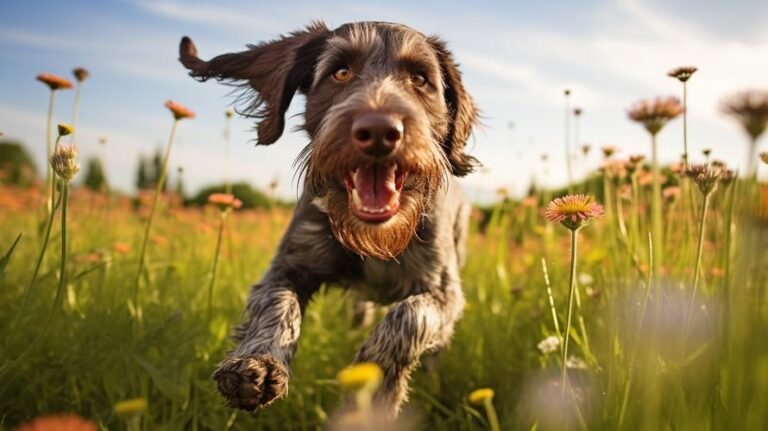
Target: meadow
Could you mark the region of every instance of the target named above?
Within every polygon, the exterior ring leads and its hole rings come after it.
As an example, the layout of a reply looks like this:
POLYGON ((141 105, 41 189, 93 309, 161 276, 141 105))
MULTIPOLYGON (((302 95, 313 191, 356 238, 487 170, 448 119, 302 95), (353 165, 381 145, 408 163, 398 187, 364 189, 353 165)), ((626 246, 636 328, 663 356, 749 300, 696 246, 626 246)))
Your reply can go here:
MULTIPOLYGON (((651 154, 624 161, 610 148, 603 148, 603 167, 566 190, 539 190, 519 201, 499 190, 499 203, 473 211, 468 261, 462 275, 467 305, 449 348, 424 358, 414 378, 403 424, 390 429, 471 430, 494 429, 493 410, 502 429, 755 430, 768 428, 768 270, 768 188, 757 180, 757 141, 768 123, 768 95, 759 106, 747 103, 741 109, 763 125, 758 135, 743 122, 752 142, 753 163, 746 172, 732 172, 699 154, 688 157, 703 164, 660 166, 651 154), (548 218, 550 200, 571 193, 593 195, 605 214, 574 230, 548 218), (483 387, 494 392, 484 405, 469 395, 483 387)), ((67 185, 58 170, 53 180, 25 188, 7 185, 0 187, 0 385, 0 430, 13 430, 38 416, 73 412, 103 430, 323 430, 345 395, 335 376, 350 362, 372 326, 354 326, 355 295, 326 285, 306 309, 288 396, 265 410, 250 414, 226 407, 214 387, 210 374, 232 344, 228 334, 240 321, 249 286, 261 277, 291 216, 288 208, 237 210, 232 203, 185 208, 170 194, 149 194, 135 206, 129 198, 67 185)), ((633 107, 634 119, 649 130, 649 141, 682 112, 671 101, 658 99, 633 107)), ((665 142, 683 147, 682 140, 667 136, 665 142)), ((185 118, 170 106, 177 123, 185 118)), ((375 314, 380 318, 387 309, 379 306, 375 314)), ((50 155, 59 150, 51 138, 50 155)))

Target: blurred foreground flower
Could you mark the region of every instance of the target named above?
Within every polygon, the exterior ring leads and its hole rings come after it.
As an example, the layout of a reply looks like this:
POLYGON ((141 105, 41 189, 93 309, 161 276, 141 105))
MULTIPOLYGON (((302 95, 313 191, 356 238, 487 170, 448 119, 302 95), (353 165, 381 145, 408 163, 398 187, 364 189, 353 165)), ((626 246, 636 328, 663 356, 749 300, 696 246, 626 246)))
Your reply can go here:
POLYGON ((214 193, 208 196, 208 203, 215 205, 222 211, 225 211, 231 209, 238 209, 242 207, 242 201, 236 198, 233 194, 225 193, 214 193))
POLYGON ((602 152, 605 158, 609 158, 614 154, 616 153, 617 149, 615 146, 610 145, 606 145, 602 147, 601 148, 602 152))
POLYGON ((577 230, 586 225, 594 218, 602 216, 604 212, 602 206, 596 202, 592 196, 580 195, 568 195, 556 199, 549 203, 545 210, 545 217, 550 221, 558 222, 570 230, 577 230))
POLYGON ((560 338, 556 336, 548 336, 537 344, 537 348, 544 354, 554 353, 559 349, 560 345, 560 338))
POLYGON ((365 389, 370 390, 375 390, 379 385, 383 378, 383 373, 381 369, 377 364, 371 363, 361 363, 349 366, 340 371, 337 375, 337 380, 342 388, 349 391, 357 391, 365 389))
POLYGON ((80 166, 77 159, 78 153, 77 147, 74 145, 61 145, 56 150, 50 159, 50 163, 53 170, 61 179, 68 183, 71 182, 74 177, 80 170, 80 166))
POLYGON ((768 152, 762 152, 760 155, 761 160, 766 164, 768 164, 768 152))
POLYGON ((89 76, 89 73, 87 69, 80 67, 76 67, 72 72, 78 82, 82 82, 86 80, 89 76))
POLYGON ((641 123, 651 135, 656 135, 664 126, 669 121, 677 117, 683 113, 684 109, 679 100, 675 97, 670 97, 662 98, 660 97, 653 100, 643 100, 636 103, 628 110, 628 115, 631 120, 641 123))
POLYGON ((37 75, 36 79, 49 87, 53 91, 60 89, 72 89, 73 85, 71 81, 63 77, 56 75, 48 73, 42 73, 37 75))
POLYGON ((742 126, 750 138, 750 146, 748 154, 746 174, 748 178, 756 178, 757 170, 756 151, 757 153, 757 141, 763 134, 768 126, 768 90, 746 90, 731 96, 724 100, 721 104, 721 111, 726 114, 736 119, 742 126))
POLYGON ((493 403, 494 391, 489 388, 482 388, 474 391, 468 396, 468 401, 472 404, 484 406, 487 414, 490 427, 492 431, 497 431, 501 430, 498 419, 493 403))
POLYGON ((195 114, 193 111, 181 104, 170 100, 165 102, 165 106, 171 111, 173 115, 176 120, 187 119, 195 119, 195 114))
POLYGON ((67 414, 65 415, 55 415, 42 417, 35 419, 20 426, 16 431, 97 431, 96 425, 92 422, 86 420, 74 414, 67 414))
POLYGON ((142 398, 133 398, 117 402, 113 407, 114 413, 119 416, 128 416, 140 414, 144 412, 147 407, 147 403, 146 399, 142 398))

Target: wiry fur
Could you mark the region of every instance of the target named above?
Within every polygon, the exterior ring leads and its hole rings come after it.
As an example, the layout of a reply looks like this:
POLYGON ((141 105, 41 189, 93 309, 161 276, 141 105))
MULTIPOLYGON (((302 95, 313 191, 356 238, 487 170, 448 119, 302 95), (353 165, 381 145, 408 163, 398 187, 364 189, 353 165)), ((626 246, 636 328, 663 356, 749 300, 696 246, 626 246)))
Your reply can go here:
POLYGON ((398 24, 369 22, 348 24, 331 31, 319 22, 285 37, 232 54, 224 54, 207 62, 198 58, 196 48, 188 38, 181 40, 181 60, 192 76, 202 81, 210 78, 246 86, 253 97, 246 109, 258 118, 258 144, 272 144, 282 135, 286 111, 295 91, 307 95, 304 129, 311 139, 299 157, 300 172, 306 175, 305 187, 290 224, 267 274, 252 290, 246 309, 248 318, 235 332, 239 345, 220 364, 214 375, 221 393, 233 407, 252 410, 266 406, 286 393, 290 364, 298 343, 302 312, 321 283, 331 283, 348 288, 358 288, 378 303, 395 303, 358 352, 355 362, 373 361, 383 368, 385 379, 375 397, 381 408, 395 415, 406 398, 408 378, 423 353, 447 344, 464 304, 458 273, 464 260, 468 208, 453 178, 471 172, 477 161, 463 151, 477 117, 477 109, 462 84, 458 69, 444 43, 398 24), (399 210, 391 219, 380 223, 363 222, 352 213, 342 179, 355 168, 372 163, 394 163, 408 174, 401 192, 399 210), (404 133, 394 152, 374 160, 349 144, 353 119, 367 112, 382 112, 402 120, 404 133), (334 82, 331 76, 337 67, 349 67, 354 77, 347 83, 334 82), (429 85, 415 88, 409 79, 414 73, 423 75, 429 85))

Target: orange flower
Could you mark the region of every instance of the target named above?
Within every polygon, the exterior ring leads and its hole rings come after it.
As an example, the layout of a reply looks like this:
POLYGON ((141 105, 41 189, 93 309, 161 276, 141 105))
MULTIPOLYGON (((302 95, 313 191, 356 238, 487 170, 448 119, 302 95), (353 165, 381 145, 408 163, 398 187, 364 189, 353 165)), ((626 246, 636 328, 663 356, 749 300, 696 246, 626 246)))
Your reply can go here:
POLYGON ((568 195, 556 199, 549 203, 545 210, 545 217, 550 221, 560 222, 564 226, 569 229, 574 230, 578 229, 587 224, 592 218, 601 217, 604 213, 603 207, 595 201, 592 196, 584 195, 568 195))
POLYGON ((16 431, 97 431, 97 427, 93 422, 87 421, 76 415, 70 414, 64 415, 56 415, 37 418, 20 426, 16 431))
POLYGON ((124 255, 128 254, 130 252, 131 248, 129 244, 124 242, 117 242, 113 244, 113 248, 115 251, 124 255))
POLYGON ((191 119, 195 119, 195 113, 191 110, 183 105, 173 101, 169 100, 165 102, 165 106, 171 111, 175 119, 179 120, 187 118, 191 119))
POLYGON ((683 113, 684 109, 679 100, 675 97, 670 97, 662 98, 660 97, 653 100, 643 100, 636 103, 632 106, 628 112, 628 116, 632 120, 643 124, 647 131, 652 135, 656 135, 664 126, 668 121, 677 117, 683 113))
POLYGON ((73 87, 72 82, 65 78, 60 76, 48 73, 42 73, 37 76, 36 79, 41 82, 45 84, 53 91, 60 89, 72 89, 73 87))
POLYGON ((232 194, 218 193, 214 193, 208 196, 208 203, 218 206, 220 210, 224 211, 230 208, 238 209, 242 207, 242 202, 233 195, 232 194))
POLYGON ((155 234, 150 237, 151 242, 157 245, 164 245, 168 242, 167 238, 161 235, 159 235, 155 234))

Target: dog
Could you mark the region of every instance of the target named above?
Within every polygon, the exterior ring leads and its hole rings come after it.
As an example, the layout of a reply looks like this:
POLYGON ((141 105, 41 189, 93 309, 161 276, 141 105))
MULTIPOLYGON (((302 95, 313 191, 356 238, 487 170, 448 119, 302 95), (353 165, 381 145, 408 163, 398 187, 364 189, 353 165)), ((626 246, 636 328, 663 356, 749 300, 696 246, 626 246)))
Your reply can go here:
POLYGON ((283 135, 286 111, 297 91, 306 97, 303 128, 310 140, 296 160, 305 182, 295 212, 266 275, 252 288, 246 307, 247 320, 234 331, 238 346, 223 359, 212 377, 230 406, 249 411, 264 408, 287 393, 291 361, 296 351, 303 310, 323 282, 347 288, 362 288, 372 300, 392 306, 356 354, 354 362, 374 362, 382 368, 384 379, 373 399, 382 410, 396 417, 407 398, 409 377, 423 353, 436 350, 448 342, 465 305, 459 273, 466 256, 466 237, 470 209, 455 180, 472 172, 480 163, 464 151, 480 113, 462 83, 460 71, 444 41, 399 24, 380 22, 349 23, 332 30, 319 21, 303 29, 239 52, 224 54, 207 61, 199 59, 195 44, 185 36, 180 43, 180 61, 198 81, 214 80, 242 87, 247 105, 240 113, 256 119, 257 145, 271 145, 283 135))

